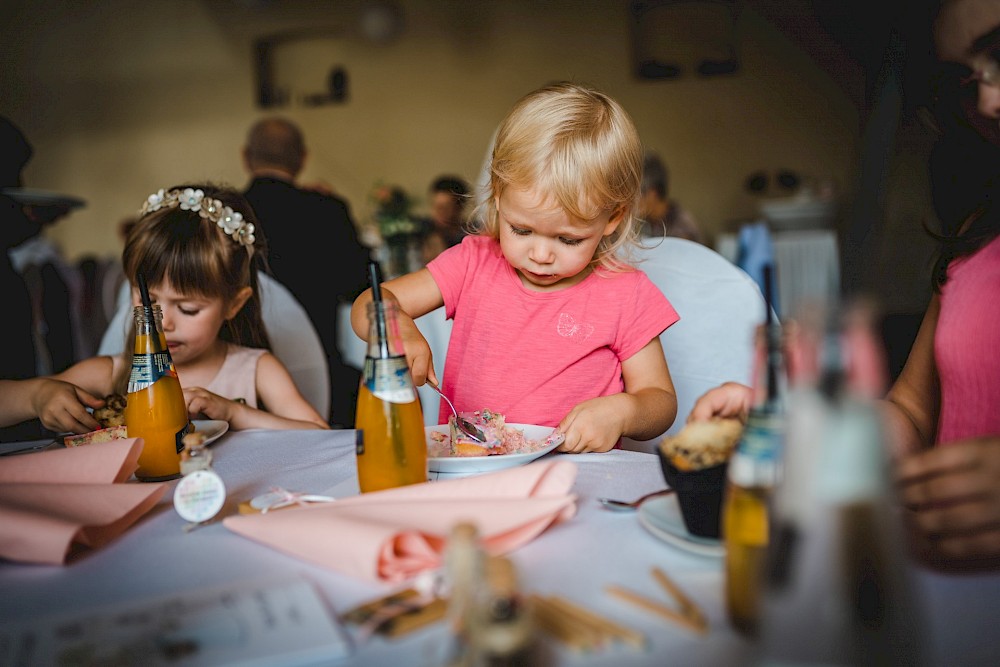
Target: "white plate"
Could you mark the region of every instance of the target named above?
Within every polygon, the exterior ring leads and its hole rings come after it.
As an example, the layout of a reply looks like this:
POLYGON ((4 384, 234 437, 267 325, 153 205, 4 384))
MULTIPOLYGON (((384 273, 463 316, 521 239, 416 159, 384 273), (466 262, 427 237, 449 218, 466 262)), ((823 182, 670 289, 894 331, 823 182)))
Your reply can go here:
MULTIPOLYGON (((506 454, 490 456, 456 457, 428 457, 428 470, 433 473, 471 473, 488 472, 522 465, 532 461, 555 449, 560 442, 556 441, 537 451, 521 454, 506 454)), ((515 423, 506 425, 523 431, 526 439, 537 440, 546 438, 555 428, 515 423)), ((434 444, 429 437, 431 432, 449 434, 449 425, 444 424, 424 427, 428 448, 434 444)))
POLYGON ((40 206, 58 206, 72 209, 85 206, 85 201, 78 197, 49 191, 25 188, 2 188, 0 193, 7 196, 23 205, 40 206))
POLYGON ((228 422, 221 420, 192 420, 192 424, 194 425, 196 432, 204 433, 206 437, 204 444, 206 446, 214 442, 229 430, 229 426, 228 422))
POLYGON ((725 552, 724 546, 720 540, 691 535, 685 527, 675 493, 671 495, 653 498, 639 505, 638 516, 640 524, 655 537, 682 550, 695 554, 712 557, 723 557, 725 552))

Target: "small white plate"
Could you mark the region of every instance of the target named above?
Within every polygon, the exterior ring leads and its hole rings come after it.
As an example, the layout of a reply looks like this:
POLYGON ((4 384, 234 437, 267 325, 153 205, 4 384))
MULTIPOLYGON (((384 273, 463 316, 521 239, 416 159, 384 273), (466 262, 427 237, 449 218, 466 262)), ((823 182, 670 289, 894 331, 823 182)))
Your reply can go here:
POLYGON ((204 433, 206 437, 204 445, 209 445, 226 433, 229 429, 229 423, 223 420, 191 420, 196 432, 204 433))
POLYGON ((663 541, 687 552, 710 557, 723 557, 726 549, 720 540, 691 535, 686 529, 675 494, 650 499, 639 506, 638 518, 641 525, 654 536, 663 541))
MULTIPOLYGON (((450 456, 438 457, 428 457, 428 471, 434 473, 460 473, 464 474, 494 471, 526 464, 544 455, 557 447, 560 441, 556 441, 536 451, 520 454, 504 454, 489 456, 455 457, 450 456)), ((541 440, 549 436, 555 428, 551 427, 513 423, 506 425, 521 430, 527 440, 541 440)), ((435 432, 450 435, 448 424, 424 427, 429 449, 436 444, 430 438, 430 433, 435 432)))

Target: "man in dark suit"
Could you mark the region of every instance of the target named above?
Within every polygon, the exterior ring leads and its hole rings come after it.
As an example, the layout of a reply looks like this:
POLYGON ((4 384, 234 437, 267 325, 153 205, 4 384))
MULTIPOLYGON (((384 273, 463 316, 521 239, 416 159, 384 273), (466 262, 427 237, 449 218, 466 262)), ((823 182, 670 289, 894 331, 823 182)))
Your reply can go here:
POLYGON ((331 381, 331 402, 329 420, 333 426, 353 427, 360 372, 344 363, 339 351, 337 329, 337 307, 339 303, 352 301, 367 285, 367 264, 370 253, 360 242, 347 203, 332 194, 306 189, 295 185, 307 155, 302 134, 297 126, 285 118, 268 117, 251 126, 243 152, 244 164, 252 179, 244 193, 262 224, 269 250, 268 259, 273 275, 292 292, 310 316, 327 354, 331 381))

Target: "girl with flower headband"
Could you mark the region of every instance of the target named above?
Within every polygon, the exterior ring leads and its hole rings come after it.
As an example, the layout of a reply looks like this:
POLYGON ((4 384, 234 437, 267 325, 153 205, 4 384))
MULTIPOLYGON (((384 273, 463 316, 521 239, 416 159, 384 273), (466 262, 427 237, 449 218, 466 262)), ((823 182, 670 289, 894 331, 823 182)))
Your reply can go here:
MULTIPOLYGON (((302 396, 284 364, 270 352, 270 344, 262 318, 257 276, 259 270, 266 270, 265 249, 256 217, 244 198, 235 190, 207 185, 191 185, 162 190, 149 196, 126 240, 122 258, 124 272, 132 286, 133 306, 142 303, 136 282, 139 271, 144 274, 151 300, 161 306, 166 340, 182 386, 190 417, 226 420, 234 430, 252 428, 293 429, 330 428, 324 419, 302 396)), ((126 392, 132 352, 128 345, 123 355, 94 357, 80 362, 53 377, 71 383, 96 396, 126 392)))
MULTIPOLYGON (((624 436, 645 440, 663 434, 676 417, 676 397, 658 336, 680 318, 648 277, 627 262, 627 250, 638 242, 636 212, 644 157, 636 128, 621 106, 603 93, 569 83, 546 86, 523 97, 500 124, 492 154, 488 197, 478 232, 445 251, 423 269, 386 282, 382 290, 384 298, 398 302, 405 351, 415 383, 438 384, 429 346, 412 320, 443 305, 453 323, 442 388, 461 412, 488 409, 504 414, 507 422, 554 426, 566 436, 560 452, 608 451, 624 436)), ((366 308, 372 297, 369 289, 354 302, 351 325, 360 337, 368 335, 366 308)), ((444 423, 450 413, 444 405, 438 419, 444 423)))

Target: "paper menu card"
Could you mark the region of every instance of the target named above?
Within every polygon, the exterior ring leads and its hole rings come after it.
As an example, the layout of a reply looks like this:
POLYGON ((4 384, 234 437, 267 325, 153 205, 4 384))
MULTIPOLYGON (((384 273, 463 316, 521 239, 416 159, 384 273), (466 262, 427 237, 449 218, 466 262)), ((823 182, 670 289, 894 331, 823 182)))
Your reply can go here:
POLYGON ((55 614, 11 627, 0 628, 0 665, 90 665, 195 667, 200 666, 291 667, 322 664, 348 656, 352 650, 349 636, 309 582, 299 577, 266 581, 254 580, 218 588, 197 590, 75 613, 55 614))

